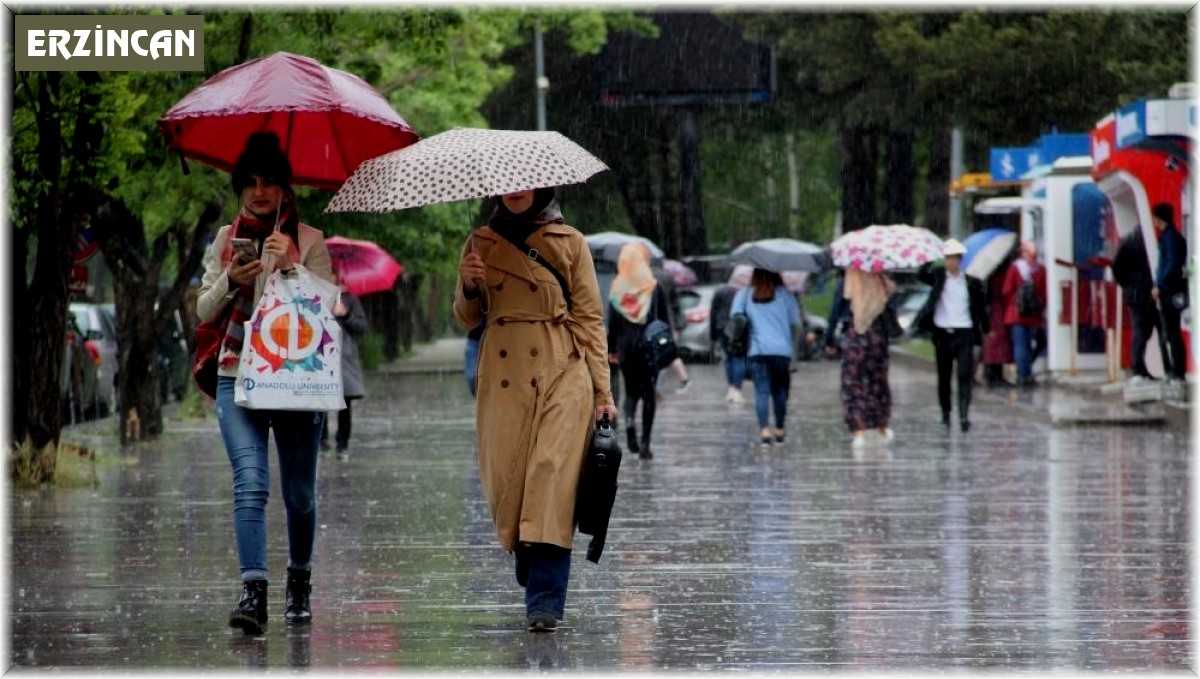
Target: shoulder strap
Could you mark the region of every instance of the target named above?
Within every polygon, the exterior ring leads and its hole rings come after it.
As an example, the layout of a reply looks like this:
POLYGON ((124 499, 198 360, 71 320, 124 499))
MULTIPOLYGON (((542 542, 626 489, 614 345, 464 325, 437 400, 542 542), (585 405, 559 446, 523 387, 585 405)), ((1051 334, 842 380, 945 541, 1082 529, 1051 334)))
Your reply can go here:
POLYGON ((572 311, 572 300, 569 286, 563 274, 540 254, 537 249, 533 247, 526 241, 520 241, 498 230, 493 230, 507 240, 515 247, 526 255, 532 260, 540 264, 548 270, 557 280, 564 296, 568 311, 572 311))

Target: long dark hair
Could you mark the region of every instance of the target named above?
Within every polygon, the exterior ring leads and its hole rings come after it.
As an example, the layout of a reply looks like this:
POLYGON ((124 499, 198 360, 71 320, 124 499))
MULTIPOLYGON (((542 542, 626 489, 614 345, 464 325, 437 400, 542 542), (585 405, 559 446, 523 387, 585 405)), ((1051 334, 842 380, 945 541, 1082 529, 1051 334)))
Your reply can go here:
POLYGON ((779 273, 758 268, 755 268, 752 274, 751 281, 751 285, 754 291, 752 297, 755 302, 769 302, 773 301, 776 288, 783 285, 782 277, 779 273))

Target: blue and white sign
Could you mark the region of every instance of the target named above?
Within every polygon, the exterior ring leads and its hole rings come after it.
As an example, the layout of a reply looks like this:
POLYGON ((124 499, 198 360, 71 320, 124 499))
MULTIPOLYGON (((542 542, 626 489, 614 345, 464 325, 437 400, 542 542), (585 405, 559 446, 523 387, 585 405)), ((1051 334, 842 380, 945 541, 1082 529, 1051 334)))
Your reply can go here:
POLYGON ((1020 181, 1021 176, 1041 163, 1041 150, 1036 147, 1012 147, 1010 148, 994 148, 990 150, 990 166, 989 171, 993 181, 1020 181))
POLYGON ((1141 100, 1125 106, 1115 113, 1116 120, 1115 125, 1115 145, 1118 149, 1130 147, 1146 139, 1147 135, 1146 126, 1146 100, 1141 100))

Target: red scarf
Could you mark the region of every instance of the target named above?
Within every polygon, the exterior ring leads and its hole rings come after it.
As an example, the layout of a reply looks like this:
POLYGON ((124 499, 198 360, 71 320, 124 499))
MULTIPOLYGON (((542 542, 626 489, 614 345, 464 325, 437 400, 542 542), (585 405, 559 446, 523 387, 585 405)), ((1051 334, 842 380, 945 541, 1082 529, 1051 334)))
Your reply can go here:
MULTIPOLYGON (((236 367, 244 342, 244 323, 250 319, 254 310, 255 281, 237 287, 224 322, 222 330, 224 352, 220 362, 221 367, 236 367)), ((232 239, 236 237, 253 239, 256 243, 256 249, 261 253, 261 242, 275 230, 276 222, 262 219, 243 207, 233 224, 225 241, 221 262, 228 265, 232 258, 232 239)), ((281 203, 277 218, 280 231, 291 237, 294 255, 298 255, 298 214, 291 200, 284 198, 281 203)))

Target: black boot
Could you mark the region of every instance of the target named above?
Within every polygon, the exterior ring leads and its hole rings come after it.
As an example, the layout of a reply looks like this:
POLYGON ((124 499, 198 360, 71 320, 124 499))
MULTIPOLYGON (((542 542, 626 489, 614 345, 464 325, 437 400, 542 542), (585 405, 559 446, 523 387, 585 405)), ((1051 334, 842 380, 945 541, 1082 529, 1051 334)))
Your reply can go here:
POLYGON ((229 622, 230 627, 242 629, 246 635, 254 635, 261 634, 266 630, 267 616, 267 597, 268 583, 266 579, 243 581, 243 592, 237 607, 231 612, 229 622))
POLYGON ((631 453, 635 453, 639 452, 640 448, 638 444, 637 431, 636 426, 631 423, 626 425, 627 441, 628 448, 631 453))
POLYGON ((311 586, 310 581, 311 571, 287 568, 288 574, 285 593, 285 623, 290 624, 306 624, 311 623, 312 617, 310 602, 311 586))
POLYGON ((641 444, 639 454, 639 459, 651 459, 653 456, 650 446, 650 439, 648 431, 641 441, 641 444))

